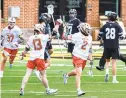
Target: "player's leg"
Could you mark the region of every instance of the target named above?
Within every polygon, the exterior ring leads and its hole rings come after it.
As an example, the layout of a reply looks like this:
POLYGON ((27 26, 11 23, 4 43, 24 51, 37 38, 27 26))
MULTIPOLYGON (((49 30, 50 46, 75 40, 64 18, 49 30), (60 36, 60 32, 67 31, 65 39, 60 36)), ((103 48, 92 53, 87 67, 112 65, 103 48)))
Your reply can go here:
POLYGON ((28 68, 27 67, 26 73, 22 80, 21 88, 19 93, 20 95, 24 95, 24 89, 28 81, 31 74, 33 70, 34 69, 28 68))
POLYGON ((15 50, 11 50, 10 56, 11 55, 9 59, 9 63, 10 63, 9 67, 12 68, 14 59, 15 59, 16 55, 18 51, 17 49, 13 49, 15 50))
POLYGON ((121 54, 119 54, 119 59, 125 63, 126 66, 126 57, 125 57, 121 54))
POLYGON ((84 93, 86 92, 82 91, 80 86, 81 84, 81 79, 82 71, 84 68, 86 64, 86 61, 82 62, 84 63, 78 63, 78 65, 75 65, 76 73, 76 81, 77 95, 80 96, 86 94, 84 93))
POLYGON ((1 61, 0 72, 0 78, 2 78, 3 77, 4 69, 7 59, 7 57, 3 54, 2 53, 3 56, 1 61))
POLYGON ((63 76, 64 80, 64 84, 68 84, 67 83, 68 78, 72 76, 76 76, 76 69, 73 69, 73 70, 67 73, 64 73, 63 76))
MULTIPOLYGON (((6 54, 2 53, 2 57, 0 69, 0 78, 4 77, 3 76, 5 66, 7 59, 7 58, 6 54)), ((3 51, 5 51, 9 54, 11 52, 10 49, 6 48, 5 47, 3 51)))
POLYGON ((57 89, 50 89, 49 86, 46 74, 46 70, 44 69, 46 69, 44 60, 40 59, 37 59, 36 63, 37 61, 37 71, 38 69, 41 75, 41 80, 46 90, 47 95, 48 94, 52 94, 57 92, 57 89))
POLYGON ((112 71, 113 79, 112 83, 118 83, 117 79, 116 78, 116 63, 118 56, 119 53, 118 49, 113 49, 112 56, 112 71))
POLYGON ((106 64, 105 68, 106 68, 105 78, 105 82, 108 82, 109 78, 109 72, 110 62, 111 52, 108 48, 103 50, 105 51, 106 64))
POLYGON ((104 69, 104 68, 106 61, 105 57, 105 53, 103 52, 102 58, 101 56, 99 63, 99 66, 96 66, 96 70, 97 69, 101 71, 105 70, 104 69))
POLYGON ((27 83, 32 72, 35 67, 35 60, 29 60, 27 64, 27 68, 26 73, 22 80, 21 88, 19 93, 20 95, 24 95, 24 90, 26 83, 27 83))
POLYGON ((34 70, 34 73, 38 79, 38 80, 42 81, 41 78, 42 77, 39 71, 38 70, 34 70))
MULTIPOLYGON (((70 76, 76 76, 76 69, 75 68, 71 71, 67 73, 65 73, 63 74, 64 84, 67 84, 67 81, 70 76)), ((75 65, 76 57, 73 56, 72 58, 73 62, 73 66, 75 67, 75 65)))

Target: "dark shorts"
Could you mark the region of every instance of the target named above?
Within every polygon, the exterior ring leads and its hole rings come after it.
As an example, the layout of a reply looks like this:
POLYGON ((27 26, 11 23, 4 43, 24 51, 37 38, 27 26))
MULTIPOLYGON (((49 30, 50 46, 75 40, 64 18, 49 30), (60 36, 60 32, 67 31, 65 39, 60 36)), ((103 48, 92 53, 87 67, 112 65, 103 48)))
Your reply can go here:
POLYGON ((50 55, 47 49, 45 49, 44 57, 44 61, 45 60, 50 58, 50 55))
POLYGON ((68 43, 68 52, 71 53, 73 52, 74 46, 76 44, 70 43, 68 43))
POLYGON ((48 50, 53 48, 52 47, 51 41, 48 41, 45 49, 44 56, 44 60, 48 59, 49 57, 50 59, 50 55, 48 51, 48 50))
POLYGON ((118 48, 106 48, 104 49, 105 57, 106 59, 110 59, 111 56, 112 58, 113 59, 118 59, 119 55, 119 53, 118 48))

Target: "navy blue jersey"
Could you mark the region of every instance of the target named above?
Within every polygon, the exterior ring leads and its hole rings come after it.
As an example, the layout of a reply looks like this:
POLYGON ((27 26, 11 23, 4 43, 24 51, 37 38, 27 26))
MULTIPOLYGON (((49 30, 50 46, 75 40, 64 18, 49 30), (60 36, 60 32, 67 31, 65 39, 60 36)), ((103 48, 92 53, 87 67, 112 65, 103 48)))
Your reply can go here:
POLYGON ((102 27, 101 27, 100 31, 99 36, 102 37, 102 38, 104 42, 104 48, 118 48, 119 46, 119 39, 122 35, 123 37, 123 31, 119 24, 116 22, 108 22, 102 27))
POLYGON ((52 46, 51 41, 48 41, 46 45, 45 49, 52 49, 52 46))
POLYGON ((69 20, 68 24, 69 34, 73 34, 79 32, 78 28, 77 27, 79 26, 80 22, 80 20, 76 18, 75 19, 69 20))

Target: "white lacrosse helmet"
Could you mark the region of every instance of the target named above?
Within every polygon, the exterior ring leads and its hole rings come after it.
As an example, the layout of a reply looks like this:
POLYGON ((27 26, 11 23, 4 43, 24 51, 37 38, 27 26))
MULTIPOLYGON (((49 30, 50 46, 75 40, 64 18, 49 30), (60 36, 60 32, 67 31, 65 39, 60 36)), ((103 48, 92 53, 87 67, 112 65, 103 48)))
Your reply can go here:
POLYGON ((9 17, 8 20, 9 27, 10 29, 14 27, 16 22, 16 19, 13 17, 9 17))
POLYGON ((15 24, 16 20, 14 17, 9 17, 8 20, 8 22, 14 22, 15 24))
POLYGON ((35 24, 34 27, 34 32, 35 30, 37 34, 40 34, 45 32, 45 24, 35 24))
POLYGON ((84 35, 87 36, 91 33, 91 28, 90 24, 86 23, 81 23, 78 27, 79 31, 84 35))

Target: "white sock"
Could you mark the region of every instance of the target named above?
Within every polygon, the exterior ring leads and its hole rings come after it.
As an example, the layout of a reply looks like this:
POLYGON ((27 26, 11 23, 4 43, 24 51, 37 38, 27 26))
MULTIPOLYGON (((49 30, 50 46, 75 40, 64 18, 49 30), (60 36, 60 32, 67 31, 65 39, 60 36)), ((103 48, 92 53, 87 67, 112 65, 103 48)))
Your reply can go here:
POLYGON ((116 75, 114 75, 113 78, 114 82, 116 79, 116 75))
POLYGON ((0 71, 0 78, 4 77, 3 76, 3 71, 0 71))
POLYGON ((110 69, 106 68, 106 74, 109 74, 109 70, 110 69))
POLYGON ((78 88, 77 87, 77 91, 80 91, 82 89, 78 88))
POLYGON ((46 87, 46 91, 50 90, 49 86, 47 89, 46 87))
POLYGON ((69 77, 67 73, 66 75, 67 79, 69 77))

